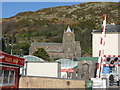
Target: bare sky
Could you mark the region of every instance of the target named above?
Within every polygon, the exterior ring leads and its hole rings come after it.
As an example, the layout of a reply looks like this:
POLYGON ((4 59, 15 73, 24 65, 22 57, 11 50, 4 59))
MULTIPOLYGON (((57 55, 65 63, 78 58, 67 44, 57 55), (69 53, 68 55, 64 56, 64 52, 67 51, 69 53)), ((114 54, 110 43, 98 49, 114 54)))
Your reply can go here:
POLYGON ((119 0, 0 0, 3 2, 119 2, 119 0))

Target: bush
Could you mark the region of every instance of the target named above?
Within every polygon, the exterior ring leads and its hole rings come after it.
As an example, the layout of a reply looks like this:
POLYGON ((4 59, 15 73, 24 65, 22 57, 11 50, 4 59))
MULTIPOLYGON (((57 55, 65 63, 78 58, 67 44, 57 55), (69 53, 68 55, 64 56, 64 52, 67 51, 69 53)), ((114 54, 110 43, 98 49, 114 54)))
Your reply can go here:
POLYGON ((37 51, 34 52, 33 55, 43 59, 46 60, 50 61, 50 59, 49 55, 44 48, 37 48, 37 51))

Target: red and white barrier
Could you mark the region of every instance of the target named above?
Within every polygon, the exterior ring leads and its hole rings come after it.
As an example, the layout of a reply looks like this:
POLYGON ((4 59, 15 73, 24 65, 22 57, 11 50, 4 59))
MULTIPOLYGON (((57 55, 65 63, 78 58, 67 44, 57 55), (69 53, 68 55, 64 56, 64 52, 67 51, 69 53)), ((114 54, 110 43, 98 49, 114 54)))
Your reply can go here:
POLYGON ((103 64, 103 66, 115 67, 120 67, 120 64, 115 65, 107 64, 103 64))
POLYGON ((120 59, 120 55, 103 55, 103 57, 119 57, 120 59))
POLYGON ((103 69, 103 62, 104 56, 103 58, 105 51, 105 42, 106 38, 105 40, 106 34, 105 35, 106 22, 106 14, 104 14, 104 17, 102 29, 102 36, 100 42, 101 49, 99 51, 99 57, 98 62, 98 66, 96 74, 96 77, 100 78, 100 74, 102 69, 103 69))

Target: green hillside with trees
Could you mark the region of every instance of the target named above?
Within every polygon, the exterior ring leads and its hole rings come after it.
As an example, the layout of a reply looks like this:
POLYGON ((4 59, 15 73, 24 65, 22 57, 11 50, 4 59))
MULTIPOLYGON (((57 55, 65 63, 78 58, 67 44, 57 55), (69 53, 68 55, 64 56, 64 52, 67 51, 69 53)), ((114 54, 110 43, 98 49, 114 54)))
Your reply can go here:
POLYGON ((92 39, 91 34, 92 30, 96 29, 101 28, 102 23, 103 19, 103 14, 106 13, 107 15, 107 24, 115 23, 116 24, 120 24, 119 20, 117 19, 119 18, 118 11, 118 3, 114 2, 89 2, 85 3, 82 3, 70 6, 63 6, 47 8, 38 10, 34 12, 31 11, 27 12, 22 12, 12 17, 8 18, 4 18, 2 22, 2 26, 3 32, 2 30, 5 46, 5 52, 9 53, 11 52, 10 49, 13 48, 13 54, 20 54, 21 50, 20 52, 21 48, 24 55, 27 55, 29 51, 30 44, 33 42, 50 42, 61 43, 64 30, 66 30, 68 25, 70 26, 72 30, 74 30, 77 42, 78 41, 80 41, 81 46, 82 50, 82 55, 87 54, 87 55, 91 55, 92 43, 92 39))

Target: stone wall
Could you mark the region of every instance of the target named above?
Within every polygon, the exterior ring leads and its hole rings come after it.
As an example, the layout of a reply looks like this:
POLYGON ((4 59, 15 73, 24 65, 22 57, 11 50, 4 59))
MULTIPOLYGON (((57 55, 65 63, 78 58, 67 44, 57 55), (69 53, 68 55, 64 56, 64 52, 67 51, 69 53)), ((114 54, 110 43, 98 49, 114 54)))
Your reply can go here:
POLYGON ((85 88, 85 81, 80 80, 76 80, 64 79, 50 78, 35 77, 20 77, 19 86, 19 88, 59 88, 57 89, 62 88, 85 88))
POLYGON ((69 30, 71 31, 70 32, 64 31, 62 43, 49 43, 51 42, 47 43, 38 43, 40 42, 36 43, 37 42, 32 43, 29 49, 29 54, 32 55, 32 53, 36 51, 37 49, 36 48, 40 47, 45 48, 45 49, 51 58, 59 58, 74 57, 81 57, 81 51, 80 42, 79 41, 75 41, 75 36, 74 31, 69 30))
POLYGON ((78 77, 79 79, 83 79, 86 80, 94 77, 95 75, 96 70, 96 66, 97 60, 82 60, 78 62, 78 77))

